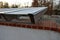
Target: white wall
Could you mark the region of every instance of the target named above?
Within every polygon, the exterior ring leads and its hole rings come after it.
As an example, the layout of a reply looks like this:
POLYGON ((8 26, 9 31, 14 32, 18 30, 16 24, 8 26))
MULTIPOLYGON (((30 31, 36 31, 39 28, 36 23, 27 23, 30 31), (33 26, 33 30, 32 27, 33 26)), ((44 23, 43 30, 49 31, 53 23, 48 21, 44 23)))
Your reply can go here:
POLYGON ((9 27, 3 26, 0 25, 0 40, 60 40, 60 33, 55 32, 51 31, 43 30, 36 30, 24 28, 19 28, 11 27, 7 26, 9 27))

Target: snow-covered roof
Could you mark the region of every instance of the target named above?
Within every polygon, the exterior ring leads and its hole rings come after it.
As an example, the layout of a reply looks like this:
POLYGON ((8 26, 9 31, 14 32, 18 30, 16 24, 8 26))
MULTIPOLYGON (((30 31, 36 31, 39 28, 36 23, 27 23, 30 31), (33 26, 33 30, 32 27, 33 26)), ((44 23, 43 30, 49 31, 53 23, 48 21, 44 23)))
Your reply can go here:
POLYGON ((47 9, 47 7, 32 7, 30 8, 1 8, 0 10, 0 14, 25 14, 23 15, 31 14, 35 15, 36 14, 39 12, 43 11, 47 9))

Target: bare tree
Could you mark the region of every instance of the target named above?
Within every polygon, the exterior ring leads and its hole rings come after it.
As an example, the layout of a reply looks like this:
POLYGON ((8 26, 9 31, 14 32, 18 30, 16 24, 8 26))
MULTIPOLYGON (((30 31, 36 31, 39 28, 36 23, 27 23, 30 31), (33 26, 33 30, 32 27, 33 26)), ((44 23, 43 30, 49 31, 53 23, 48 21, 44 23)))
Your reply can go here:
POLYGON ((38 7, 38 4, 39 6, 38 0, 33 0, 32 5, 32 7, 38 7))
POLYGON ((9 6, 7 2, 4 3, 4 8, 9 8, 9 6))
POLYGON ((18 8, 18 5, 14 4, 10 7, 13 8, 18 8))
POLYGON ((3 2, 0 2, 0 8, 3 8, 3 2))
POLYGON ((60 9, 60 0, 59 0, 58 9, 60 9))

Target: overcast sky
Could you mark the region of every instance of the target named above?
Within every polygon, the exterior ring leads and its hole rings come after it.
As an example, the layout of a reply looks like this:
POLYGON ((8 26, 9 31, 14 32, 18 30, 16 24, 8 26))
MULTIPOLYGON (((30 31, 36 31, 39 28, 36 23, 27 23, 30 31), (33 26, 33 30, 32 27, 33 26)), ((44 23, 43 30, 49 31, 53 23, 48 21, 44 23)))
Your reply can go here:
MULTIPOLYGON (((0 0, 0 1, 7 2, 10 4, 8 5, 14 4, 18 4, 27 5, 27 3, 30 7, 32 0, 0 0)), ((55 4, 58 4, 58 1, 60 0, 55 0, 53 1, 57 3, 55 4)))
POLYGON ((31 5, 32 0, 0 0, 0 1, 7 2, 10 4, 8 5, 15 4, 19 4, 26 5, 28 5, 26 4, 31 5))

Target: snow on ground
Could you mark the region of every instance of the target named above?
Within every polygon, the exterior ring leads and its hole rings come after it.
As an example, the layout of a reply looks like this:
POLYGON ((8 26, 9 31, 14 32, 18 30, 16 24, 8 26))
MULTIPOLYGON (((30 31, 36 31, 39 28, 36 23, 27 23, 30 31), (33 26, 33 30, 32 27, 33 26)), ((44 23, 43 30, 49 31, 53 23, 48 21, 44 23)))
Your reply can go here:
POLYGON ((44 30, 38 30, 32 29, 22 28, 12 27, 8 26, 4 26, 0 25, 0 40, 60 40, 60 33, 52 31, 44 30))
POLYGON ((39 24, 46 27, 46 26, 49 27, 60 27, 60 15, 54 15, 48 16, 50 15, 43 15, 41 19, 40 20, 39 24))

